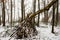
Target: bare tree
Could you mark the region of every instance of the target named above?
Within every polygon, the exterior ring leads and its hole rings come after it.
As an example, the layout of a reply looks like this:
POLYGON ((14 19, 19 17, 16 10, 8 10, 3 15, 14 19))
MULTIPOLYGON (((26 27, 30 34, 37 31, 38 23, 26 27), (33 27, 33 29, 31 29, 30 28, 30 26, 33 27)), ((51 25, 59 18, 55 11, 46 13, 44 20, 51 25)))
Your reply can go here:
POLYGON ((11 1, 11 27, 12 25, 12 0, 11 1))
POLYGON ((56 17, 56 27, 58 23, 58 18, 59 14, 58 16, 58 10, 59 4, 58 0, 57 1, 56 5, 57 3, 57 8, 56 17))
MULTIPOLYGON (((38 0, 38 8, 40 11, 40 0, 38 0)), ((39 26, 39 24, 40 14, 38 14, 38 21, 37 25, 39 26)))
POLYGON ((2 18, 3 26, 5 26, 5 5, 4 1, 6 0, 2 0, 3 5, 2 12, 2 18))
POLYGON ((24 11, 23 13, 24 9, 23 11, 24 7, 24 0, 21 0, 21 14, 22 18, 21 21, 23 21, 23 17, 24 11))
POLYGON ((52 33, 54 33, 54 22, 55 16, 54 18, 55 14, 55 3, 53 6, 53 10, 52 21, 52 33))

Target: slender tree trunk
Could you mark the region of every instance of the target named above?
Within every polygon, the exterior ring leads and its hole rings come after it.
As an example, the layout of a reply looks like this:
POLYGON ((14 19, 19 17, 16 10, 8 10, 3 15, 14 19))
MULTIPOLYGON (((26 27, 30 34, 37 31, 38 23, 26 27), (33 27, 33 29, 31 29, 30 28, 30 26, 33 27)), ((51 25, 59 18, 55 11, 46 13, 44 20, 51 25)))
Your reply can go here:
POLYGON ((52 20, 52 33, 54 33, 54 22, 55 16, 54 18, 55 12, 55 3, 53 6, 53 13, 52 17, 53 15, 52 20))
POLYGON ((0 17, 0 26, 1 24, 1 15, 0 17))
MULTIPOLYGON (((0 25, 1 25, 1 14, 0 14, 0 25)), ((0 3, 0 9, 1 9, 1 3, 0 3)), ((1 0, 0 1, 1 2, 1 0)), ((1 13, 1 12, 0 12, 1 13)))
POLYGON ((25 4, 24 6, 24 20, 25 18, 25 4))
POLYGON ((57 1, 57 7, 56 18, 56 27, 58 24, 58 8, 59 4, 58 0, 57 1))
POLYGON ((13 9, 14 13, 14 15, 13 26, 15 23, 15 19, 16 21, 15 16, 15 0, 14 1, 14 11, 13 9))
POLYGON ((19 7, 18 9, 18 20, 19 18, 19 7))
POLYGON ((8 19, 8 24, 9 22, 9 9, 7 9, 8 19))
MULTIPOLYGON (((33 0, 33 13, 35 13, 36 9, 36 0, 33 0)), ((31 26, 35 27, 35 17, 33 17, 32 22, 33 25, 31 26)))
POLYGON ((3 21, 3 26, 5 26, 5 7, 4 3, 5 5, 4 0, 2 0, 3 4, 2 13, 2 21, 3 19, 2 23, 3 21))
MULTIPOLYGON (((40 11, 40 0, 38 0, 38 8, 40 11)), ((38 21, 37 25, 39 26, 39 24, 40 14, 38 14, 38 21)))
MULTIPOLYGON (((18 12, 18 21, 20 19, 20 15, 19 11, 20 11, 19 7, 17 8, 18 12)), ((20 3, 16 4, 19 5, 19 4, 20 3)), ((18 0, 18 2, 19 2, 19 1, 18 0)), ((19 21, 18 22, 19 24, 19 21)))
POLYGON ((21 21, 23 21, 23 17, 24 13, 23 10, 24 12, 23 8, 24 10, 24 0, 21 0, 21 17, 22 15, 21 21))
POLYGON ((15 0, 14 1, 14 22, 15 20, 15 0))
POLYGON ((12 25, 12 0, 11 1, 11 27, 12 25))
MULTIPOLYGON (((7 10, 8 18, 8 24, 9 22, 9 9, 7 10)), ((9 0, 8 1, 8 7, 9 5, 9 0)))

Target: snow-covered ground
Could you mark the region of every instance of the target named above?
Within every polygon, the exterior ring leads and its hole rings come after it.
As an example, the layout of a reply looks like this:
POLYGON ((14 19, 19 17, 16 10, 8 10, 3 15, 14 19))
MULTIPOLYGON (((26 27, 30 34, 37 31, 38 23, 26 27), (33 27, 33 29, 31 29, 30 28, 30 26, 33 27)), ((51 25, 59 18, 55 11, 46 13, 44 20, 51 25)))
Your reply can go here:
MULTIPOLYGON (((22 39, 20 40, 60 40, 60 27, 59 26, 54 28, 55 34, 51 33, 51 25, 49 23, 48 25, 40 26, 41 27, 36 27, 37 31, 38 31, 38 35, 35 36, 30 38, 22 39)), ((0 40, 10 40, 8 39, 12 40, 15 40, 13 36, 12 39, 10 39, 11 37, 10 36, 14 31, 14 26, 13 28, 9 28, 0 26, 0 40), (5 31, 9 30, 8 31, 8 32, 5 31)), ((41 25, 43 25, 42 23, 41 25)))

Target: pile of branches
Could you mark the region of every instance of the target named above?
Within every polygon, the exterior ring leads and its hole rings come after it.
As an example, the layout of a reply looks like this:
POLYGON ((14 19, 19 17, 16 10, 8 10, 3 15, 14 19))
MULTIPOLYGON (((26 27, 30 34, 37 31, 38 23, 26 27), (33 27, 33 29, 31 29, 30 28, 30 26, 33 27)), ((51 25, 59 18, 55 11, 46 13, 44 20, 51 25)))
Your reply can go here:
POLYGON ((37 33, 38 33, 36 29, 33 25, 32 20, 31 18, 27 17, 26 20, 25 20, 20 24, 16 34, 17 34, 17 39, 25 38, 30 37, 37 35, 37 33))

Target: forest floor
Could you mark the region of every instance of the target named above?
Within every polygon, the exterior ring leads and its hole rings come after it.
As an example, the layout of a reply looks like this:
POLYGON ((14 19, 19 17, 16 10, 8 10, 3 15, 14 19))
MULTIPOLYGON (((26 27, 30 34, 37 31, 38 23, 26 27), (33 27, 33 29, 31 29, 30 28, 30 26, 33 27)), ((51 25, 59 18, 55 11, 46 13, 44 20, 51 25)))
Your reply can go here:
MULTIPOLYGON (((55 34, 51 33, 51 25, 50 24, 46 25, 45 24, 44 25, 42 24, 40 25, 40 27, 36 27, 37 31, 38 31, 38 35, 31 37, 32 38, 20 39, 20 40, 60 40, 60 27, 58 26, 54 28, 55 34)), ((17 40, 13 36, 12 38, 10 36, 15 31, 15 28, 13 27, 12 28, 9 28, 9 27, 2 27, 2 26, 0 26, 0 40, 9 40, 10 39, 10 40, 17 40), (8 31, 8 32, 7 32, 8 31), (11 38, 11 39, 10 38, 11 38)))

